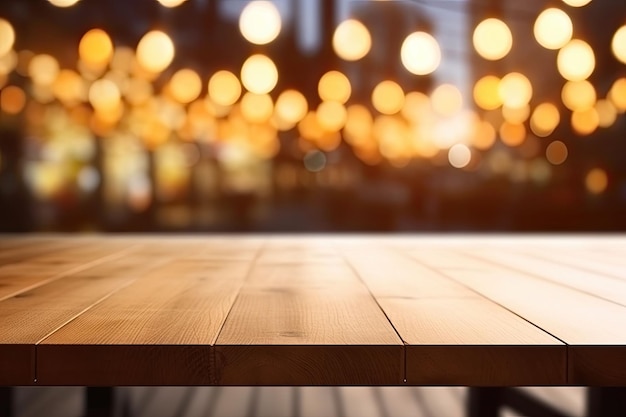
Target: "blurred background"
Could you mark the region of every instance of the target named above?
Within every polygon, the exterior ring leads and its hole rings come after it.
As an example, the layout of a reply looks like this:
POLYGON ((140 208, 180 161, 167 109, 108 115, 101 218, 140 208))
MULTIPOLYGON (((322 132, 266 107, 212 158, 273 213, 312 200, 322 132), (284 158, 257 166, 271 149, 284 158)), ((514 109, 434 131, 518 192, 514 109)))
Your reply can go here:
POLYGON ((626 231, 626 4, 620 0, 408 0, 404 1, 300 0, 3 0, 0 4, 0 232, 127 232, 500 231, 626 231))

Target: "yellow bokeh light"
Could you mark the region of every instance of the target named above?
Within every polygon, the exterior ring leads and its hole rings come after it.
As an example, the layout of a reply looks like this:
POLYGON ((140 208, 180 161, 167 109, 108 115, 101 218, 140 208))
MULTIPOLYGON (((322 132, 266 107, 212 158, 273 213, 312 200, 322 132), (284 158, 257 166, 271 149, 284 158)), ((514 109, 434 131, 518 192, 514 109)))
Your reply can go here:
POLYGON ((0 18, 0 57, 6 54, 13 48, 15 41, 15 32, 13 27, 10 22, 4 19, 0 18))
POLYGON ((551 164, 556 165, 561 165, 567 160, 568 156, 568 149, 566 145, 561 141, 554 141, 547 146, 546 153, 546 158, 551 164))
POLYGON ((349 61, 356 61, 361 59, 369 53, 372 45, 372 39, 369 31, 365 25, 359 21, 354 19, 348 19, 339 24, 334 33, 332 42, 335 53, 344 60, 349 61))
POLYGON ((81 0, 48 0, 53 6, 64 8, 73 6, 79 2, 81 0))
POLYGON ((83 36, 79 44, 79 58, 88 64, 100 66, 107 65, 112 58, 114 49, 114 47, 110 37, 106 32, 100 29, 92 29, 83 36))
POLYGON ((626 78, 620 78, 614 82, 608 96, 612 103, 614 104, 618 111, 622 112, 626 112, 626 78))
POLYGON ((75 104, 85 99, 87 94, 87 88, 83 79, 79 74, 71 70, 61 70, 52 87, 54 95, 62 102, 68 104, 75 104))
POLYGON ((290 125, 294 125, 301 121, 305 117, 308 112, 308 103, 306 97, 298 91, 294 90, 286 90, 280 94, 276 102, 275 111, 276 116, 282 121, 290 125))
POLYGON ((329 71, 322 76, 318 85, 318 91, 320 98, 324 101, 335 101, 344 104, 348 101, 352 93, 352 88, 349 79, 342 73, 338 71, 329 71))
POLYGON ((357 105, 352 105, 347 108, 347 120, 344 129, 344 133, 346 137, 346 141, 354 145, 360 144, 368 141, 371 136, 373 124, 374 123, 373 118, 369 110, 365 106, 356 104, 357 105))
POLYGON ((274 109, 274 105, 271 97, 267 94, 257 94, 249 92, 243 96, 241 103, 241 111, 244 118, 252 123, 265 123, 271 119, 274 109))
POLYGON ((574 131, 578 134, 584 136, 589 135, 596 131, 599 126, 600 119, 598 113, 595 108, 591 108, 583 111, 575 111, 572 113, 571 124, 574 131))
POLYGON ((555 8, 548 8, 541 13, 536 20, 534 26, 534 34, 535 38, 540 45, 547 49, 555 50, 563 47, 572 39, 573 31, 573 25, 569 16, 562 10, 555 8))
POLYGON ((595 105, 597 96, 594 86, 587 80, 581 81, 568 81, 563 87, 561 95, 564 105, 569 109, 573 111, 581 111, 589 109, 595 105))
POLYGON ((501 125, 499 132, 502 142, 507 145, 511 147, 515 147, 519 146, 523 143, 526 138, 526 129, 523 124, 514 124, 506 122, 501 125))
POLYGON ((587 79, 591 75, 595 69, 596 62, 594 52, 589 44, 579 39, 573 39, 559 51, 557 59, 557 65, 559 72, 564 79, 571 81, 579 81, 587 79))
POLYGON ((474 130, 474 134, 472 138, 472 145, 477 149, 482 150, 486 150, 491 148, 494 144, 497 138, 496 131, 493 126, 489 122, 485 121, 481 121, 475 125, 474 130))
POLYGON ((433 91, 431 95, 431 101, 433 110, 440 115, 445 116, 451 116, 460 111, 463 105, 463 98, 461 93, 456 86, 449 84, 442 84, 433 91))
POLYGON ((624 25, 618 29, 613 37, 611 46, 614 56, 620 61, 626 65, 626 25, 624 25))
POLYGON ((171 79, 169 85, 169 91, 173 98, 180 103, 185 104, 190 103, 198 98, 202 91, 202 81, 199 75, 194 71, 190 69, 181 69, 174 74, 171 79))
POLYGON ((8 114, 14 115, 20 113, 24 109, 26 102, 26 96, 23 90, 16 86, 8 86, 0 91, 0 110, 8 114))
POLYGON ((404 105, 405 96, 402 87, 394 81, 386 80, 379 83, 374 89, 372 96, 372 103, 375 109, 379 112, 386 115, 392 115, 401 111, 404 105))
POLYGON ((590 3, 593 0, 563 0, 564 3, 572 7, 582 7, 590 3))
POLYGON ((158 0, 158 1, 162 6, 170 8, 178 7, 179 6, 186 2, 188 0, 158 0))
POLYGON ((535 108, 530 121, 530 125, 531 129, 536 136, 542 137, 546 137, 552 134, 560 122, 560 114, 558 109, 554 104, 548 103, 543 103, 535 108))
POLYGON ((142 37, 137 47, 137 59, 142 68, 153 73, 159 73, 166 69, 173 61, 175 54, 175 47, 173 42, 169 36, 165 33, 160 31, 151 31, 142 37))
POLYGON ((259 45, 264 45, 270 43, 277 38, 280 33, 282 25, 281 17, 279 11, 273 3, 269 1, 252 1, 246 5, 240 16, 239 23, 239 28, 241 33, 248 42, 259 45))
POLYGON ((520 73, 513 72, 504 76, 501 81, 499 87, 499 94, 502 101, 505 106, 513 108, 523 107, 529 103, 533 95, 533 90, 532 85, 526 76, 520 73))
POLYGON ((414 91, 407 94, 405 98, 405 102, 402 110, 402 114, 405 119, 413 123, 417 123, 429 115, 432 111, 429 97, 423 93, 414 91))
POLYGON ((494 18, 488 18, 478 24, 473 34, 473 46, 480 56, 488 60, 498 60, 504 58, 510 51, 513 44, 513 40, 511 32, 508 26, 501 20, 494 18))
POLYGON ((9 52, 4 55, 0 55, 0 74, 4 75, 8 75, 15 69, 16 69, 19 64, 19 56, 14 50, 10 50, 9 52))
POLYGON ((499 108, 502 104, 502 100, 499 93, 500 78, 492 75, 488 75, 478 80, 474 87, 473 94, 475 103, 481 108, 485 110, 493 110, 499 108))
POLYGON ((347 119, 347 112, 342 103, 331 101, 323 101, 318 107, 316 114, 319 124, 325 131, 332 132, 338 131, 344 127, 347 119))
POLYGON ((595 108, 598 114, 599 118, 599 127, 607 128, 613 125, 617 119, 618 112, 616 108, 610 100, 598 100, 595 105, 595 108))
POLYGON ((153 95, 153 88, 152 84, 148 81, 140 78, 131 78, 126 84, 123 93, 127 101, 132 105, 138 106, 142 104, 147 102, 153 95))
POLYGON ((241 79, 244 86, 248 91, 257 94, 268 94, 275 88, 278 82, 278 71, 274 63, 268 56, 257 54, 248 58, 244 63, 241 70, 241 79))
POLYGON ((101 79, 92 84, 89 90, 89 101, 94 108, 99 112, 104 113, 113 109, 115 109, 119 106, 121 99, 121 93, 117 85, 113 81, 106 79, 101 79))
POLYGON ((512 107, 506 107, 506 106, 502 108, 502 113, 504 120, 510 123, 515 124, 520 124, 525 122, 530 116, 530 105, 524 105, 526 106, 510 108, 512 107))
POLYGON ((44 54, 33 57, 29 64, 28 71, 30 76, 35 84, 49 86, 54 82, 58 75, 60 68, 58 61, 54 57, 44 54))
POLYGON ((608 186, 608 176, 605 170, 599 168, 595 168, 589 171, 585 179, 585 184, 587 189, 590 193, 598 195, 604 193, 608 186))
POLYGON ((215 73, 209 80, 208 89, 209 98, 216 104, 223 106, 230 106, 236 103, 241 96, 242 90, 241 84, 236 75, 229 71, 225 70, 222 70, 215 73))
POLYGON ((433 73, 439 67, 441 60, 441 51, 438 43, 432 35, 424 32, 416 32, 409 35, 404 41, 401 48, 401 60, 405 68, 414 75, 425 75, 433 73))
POLYGON ((465 144, 456 144, 449 149, 448 156, 449 164, 456 168, 463 168, 469 165, 470 161, 471 163, 472 155, 471 151, 465 144))

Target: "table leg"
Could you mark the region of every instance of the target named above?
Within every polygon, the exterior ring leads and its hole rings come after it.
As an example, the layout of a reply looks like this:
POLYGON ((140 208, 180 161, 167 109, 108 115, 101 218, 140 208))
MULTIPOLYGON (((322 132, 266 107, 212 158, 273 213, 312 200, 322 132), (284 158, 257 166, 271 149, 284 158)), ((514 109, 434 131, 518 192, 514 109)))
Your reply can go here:
POLYGON ((13 387, 0 387, 0 417, 12 417, 13 413, 13 387))
POLYGON ((86 395, 86 417, 113 417, 114 413, 114 388, 110 387, 88 387, 86 395))
POLYGON ((474 387, 470 387, 469 392, 467 406, 467 417, 497 417, 499 414, 499 410, 502 403, 503 392, 503 388, 474 387))
POLYGON ((607 388, 592 387, 588 388, 587 401, 587 417, 616 417, 626 415, 626 388, 615 388, 611 387, 607 388))

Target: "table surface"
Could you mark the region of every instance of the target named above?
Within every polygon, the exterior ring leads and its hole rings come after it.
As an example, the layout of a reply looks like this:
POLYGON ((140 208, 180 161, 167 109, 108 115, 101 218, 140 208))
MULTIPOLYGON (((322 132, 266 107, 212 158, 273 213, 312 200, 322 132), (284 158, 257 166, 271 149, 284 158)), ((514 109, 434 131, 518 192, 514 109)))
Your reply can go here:
POLYGON ((253 236, 169 237, 42 236, 0 236, 0 385, 421 385, 509 386, 514 385, 595 385, 626 386, 626 236, 253 236))

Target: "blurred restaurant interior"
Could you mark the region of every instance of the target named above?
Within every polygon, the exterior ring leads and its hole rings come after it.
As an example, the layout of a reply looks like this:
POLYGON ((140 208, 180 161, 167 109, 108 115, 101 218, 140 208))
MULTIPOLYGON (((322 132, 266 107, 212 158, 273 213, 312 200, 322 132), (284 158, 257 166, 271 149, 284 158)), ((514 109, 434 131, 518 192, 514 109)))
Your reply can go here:
POLYGON ((626 231, 626 0, 379 0, 1 0, 0 5, 0 232, 265 232, 626 231))

